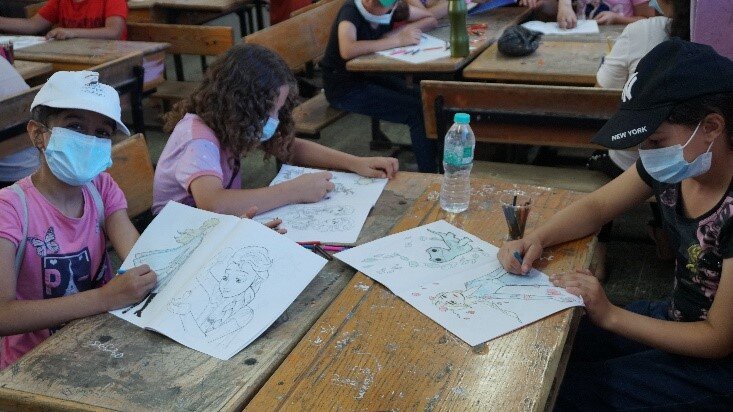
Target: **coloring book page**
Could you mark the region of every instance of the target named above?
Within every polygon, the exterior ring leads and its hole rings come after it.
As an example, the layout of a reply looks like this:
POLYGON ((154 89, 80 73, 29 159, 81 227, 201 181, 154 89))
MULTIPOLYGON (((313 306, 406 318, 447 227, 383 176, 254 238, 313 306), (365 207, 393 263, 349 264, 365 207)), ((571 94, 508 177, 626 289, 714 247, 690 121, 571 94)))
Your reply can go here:
POLYGON ((159 332, 189 347, 223 360, 230 358, 252 342, 280 316, 325 265, 326 260, 283 236, 255 221, 217 214, 169 202, 145 231, 121 267, 126 269, 146 263, 158 273, 158 287, 140 303, 111 313, 140 326, 159 332), (293 270, 293 262, 298 262, 297 270, 293 270))
POLYGON ((495 258, 496 250, 486 248, 491 245, 468 233, 444 221, 440 220, 423 226, 388 236, 336 254, 339 259, 381 283, 400 296, 420 285, 442 279, 446 277, 466 271, 477 270, 485 265, 488 260, 495 258))
POLYGON ((402 61, 415 64, 422 63, 446 57, 450 57, 450 47, 448 43, 436 37, 422 33, 420 43, 414 46, 400 47, 377 52, 377 54, 402 61))
MULTIPOLYGON (((262 223, 277 218, 283 219, 283 225, 287 230, 286 236, 295 241, 320 241, 325 243, 346 244, 351 244, 355 243, 371 209, 376 203, 388 180, 363 177, 353 173, 337 172, 330 172, 334 175, 331 181, 335 184, 335 189, 319 202, 307 204, 292 204, 281 207, 256 216, 255 220, 262 223)), ((297 177, 306 173, 320 172, 322 170, 284 165, 271 184, 271 186, 297 177)))
POLYGON ((504 270, 498 260, 494 259, 488 266, 479 272, 467 272, 441 280, 422 285, 401 296, 414 307, 469 344, 474 346, 505 334, 534 322, 566 308, 583 305, 582 299, 552 284, 544 273, 533 269, 526 275, 513 275, 504 270))
POLYGON ((441 220, 436 222, 396 234, 338 253, 334 256, 381 283, 423 313, 471 345, 475 345, 497 337, 569 307, 582 305, 582 299, 552 285, 545 274, 533 269, 528 275, 520 276, 506 272, 497 259, 497 247, 441 220))
POLYGON ((525 28, 543 33, 549 35, 567 35, 590 34, 595 34, 600 32, 597 22, 591 19, 592 20, 578 20, 576 28, 570 29, 561 29, 556 22, 552 22, 530 21, 522 24, 525 28))

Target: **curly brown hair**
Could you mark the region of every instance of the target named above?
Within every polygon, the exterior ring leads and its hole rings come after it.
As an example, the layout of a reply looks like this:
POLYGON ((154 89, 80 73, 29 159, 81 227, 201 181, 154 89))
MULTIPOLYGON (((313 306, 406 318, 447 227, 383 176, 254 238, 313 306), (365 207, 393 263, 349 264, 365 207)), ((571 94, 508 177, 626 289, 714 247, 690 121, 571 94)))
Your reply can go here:
POLYGON ((188 113, 197 114, 207 126, 212 129, 219 140, 222 149, 232 154, 231 165, 260 144, 259 139, 269 112, 275 104, 279 95, 280 87, 285 85, 289 86, 289 93, 285 103, 278 113, 279 126, 274 136, 262 145, 266 155, 271 154, 284 161, 290 160, 290 151, 294 137, 294 121, 292 115, 298 94, 297 81, 286 63, 274 52, 260 45, 241 44, 233 47, 211 65, 205 74, 202 82, 190 96, 176 104, 171 111, 164 115, 165 124, 164 129, 167 133, 171 133, 179 121, 188 113))

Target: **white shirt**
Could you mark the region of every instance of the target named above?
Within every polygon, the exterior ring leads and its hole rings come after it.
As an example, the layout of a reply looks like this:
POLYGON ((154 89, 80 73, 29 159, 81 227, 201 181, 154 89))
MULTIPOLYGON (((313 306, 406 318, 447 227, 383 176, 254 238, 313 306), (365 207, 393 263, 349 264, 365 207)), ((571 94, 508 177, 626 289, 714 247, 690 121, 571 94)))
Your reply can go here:
MULTIPOLYGON (((610 53, 604 58, 604 62, 597 72, 597 82, 601 87, 606 88, 622 89, 630 76, 635 72, 640 59, 656 46, 669 38, 667 30, 670 19, 663 16, 658 16, 637 21, 628 25, 616 41, 610 53)), ((609 150, 609 157, 616 165, 625 170, 632 166, 637 160, 639 156, 637 150, 609 150)))

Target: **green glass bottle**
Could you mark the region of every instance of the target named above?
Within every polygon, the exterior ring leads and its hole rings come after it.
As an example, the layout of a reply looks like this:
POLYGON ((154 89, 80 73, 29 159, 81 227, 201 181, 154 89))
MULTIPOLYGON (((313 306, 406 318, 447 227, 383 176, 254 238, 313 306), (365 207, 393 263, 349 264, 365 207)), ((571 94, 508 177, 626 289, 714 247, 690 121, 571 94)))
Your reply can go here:
POLYGON ((448 9, 448 15, 451 27, 450 36, 450 41, 451 57, 467 57, 469 54, 469 42, 466 24, 467 9, 465 0, 449 0, 448 9))

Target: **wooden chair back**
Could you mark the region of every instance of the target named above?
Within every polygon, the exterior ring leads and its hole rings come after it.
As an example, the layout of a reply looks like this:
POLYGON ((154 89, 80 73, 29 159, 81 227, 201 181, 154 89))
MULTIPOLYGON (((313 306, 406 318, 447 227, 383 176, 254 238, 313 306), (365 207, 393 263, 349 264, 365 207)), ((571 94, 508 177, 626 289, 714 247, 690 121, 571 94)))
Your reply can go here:
POLYGON ((471 127, 478 141, 502 143, 587 148, 596 148, 589 140, 619 108, 621 91, 588 87, 553 86, 441 81, 422 81, 421 88, 426 131, 429 138, 443 138, 451 124, 454 113, 463 112, 471 114, 471 127))
POLYGON ((227 51, 234 43, 233 31, 232 27, 216 26, 203 26, 149 23, 128 23, 128 40, 169 43, 171 47, 166 51, 171 54, 186 54, 204 56, 217 56, 227 51))
POLYGON ((245 43, 259 44, 272 50, 282 57, 294 72, 300 72, 305 70, 307 64, 320 60, 325 52, 333 23, 345 0, 322 0, 323 4, 298 14, 289 19, 246 36, 244 39, 245 43))
POLYGON ((153 200, 153 187, 154 171, 145 137, 141 134, 137 134, 113 145, 112 150, 113 165, 107 170, 119 186, 124 194, 128 204, 127 214, 132 218, 138 216, 151 208, 153 200))

